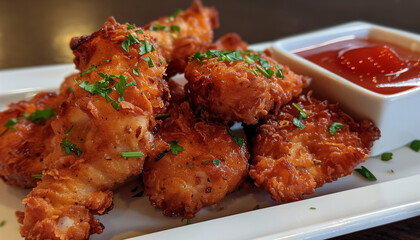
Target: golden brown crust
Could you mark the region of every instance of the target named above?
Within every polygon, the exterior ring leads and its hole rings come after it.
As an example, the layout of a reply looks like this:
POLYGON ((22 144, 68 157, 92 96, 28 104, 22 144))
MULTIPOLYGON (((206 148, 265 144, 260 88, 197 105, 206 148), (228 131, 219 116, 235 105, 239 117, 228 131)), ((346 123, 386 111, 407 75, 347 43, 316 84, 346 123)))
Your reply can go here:
MULTIPOLYGON (((122 81, 117 75, 125 75, 127 83, 135 81, 136 85, 127 86, 123 94, 124 100, 118 100, 120 96, 115 89, 109 95, 119 108, 118 112, 105 97, 99 94, 93 95, 79 86, 73 84, 73 90, 59 106, 57 119, 50 123, 54 132, 49 153, 44 160, 48 170, 44 171, 42 179, 27 197, 22 201, 25 205, 24 213, 18 213, 21 224, 21 235, 27 239, 88 239, 90 234, 102 232, 103 227, 93 215, 106 213, 112 206, 112 187, 129 177, 141 173, 145 157, 151 151, 153 138, 150 130, 154 124, 153 116, 165 111, 166 99, 169 95, 166 83, 163 79, 166 63, 158 60, 163 58, 152 37, 146 33, 137 33, 137 29, 127 30, 127 25, 119 24, 112 17, 105 22, 101 30, 88 37, 77 40, 73 47, 77 68, 84 72, 89 69, 93 70, 75 77, 78 84, 96 84, 104 80, 104 73, 115 78, 109 84, 109 88, 116 88, 116 83, 122 81), (140 43, 130 44, 128 53, 121 47, 129 33, 140 41, 147 41, 155 46, 156 50, 142 55, 139 54, 140 43), (65 152, 64 139, 74 144, 82 153, 78 156, 77 151, 65 152), (142 152, 145 156, 124 158, 121 152, 142 152), (155 66, 150 67, 144 59, 149 57, 155 66), (134 73, 133 68, 138 68, 138 76, 134 73)), ((61 91, 66 92, 63 84, 61 91)))
POLYGON ((148 24, 143 28, 151 35, 156 38, 157 41, 164 57, 169 63, 167 71, 166 72, 168 78, 178 73, 183 73, 189 59, 195 52, 207 49, 213 40, 213 29, 218 27, 218 18, 217 11, 213 8, 203 7, 200 1, 194 1, 191 7, 173 18, 167 17, 163 17, 148 24), (153 30, 153 27, 159 24, 166 27, 167 30, 153 30), (171 30, 171 26, 179 26, 179 32, 175 29, 171 30))
MULTIPOLYGON (((261 57, 267 60, 270 64, 272 70, 277 73, 276 65, 283 69, 284 79, 275 74, 269 78, 260 73, 254 73, 249 69, 256 69, 256 63, 252 65, 243 60, 230 62, 224 61, 220 61, 216 58, 210 58, 204 59, 200 62, 195 60, 190 62, 185 70, 185 76, 188 81, 186 88, 189 100, 192 104, 197 112, 207 119, 212 119, 227 122, 239 121, 249 124, 255 124, 271 110, 277 111, 284 104, 288 102, 295 96, 301 93, 303 87, 308 84, 307 79, 294 73, 286 66, 279 64, 266 55, 262 54, 261 57)), ((245 58, 245 54, 241 55, 245 58)))
POLYGON ((229 193, 235 190, 247 175, 249 155, 245 144, 240 148, 227 131, 227 127, 223 125, 203 122, 193 115, 188 103, 173 106, 169 112, 171 116, 163 121, 159 134, 163 140, 161 144, 145 163, 145 169, 143 173, 146 194, 148 195, 152 205, 163 209, 163 214, 169 216, 181 216, 188 219, 193 217, 202 207, 218 203, 222 199, 229 193), (177 141, 179 145, 184 149, 175 155, 169 151, 171 141, 177 141), (161 159, 154 161, 163 151, 168 151, 161 159))
POLYGON ((37 110, 42 110, 53 107, 56 107, 58 99, 57 93, 49 92, 37 93, 30 101, 21 101, 17 103, 10 104, 8 109, 0 113, 0 134, 7 131, 0 137, 0 177, 8 184, 24 188, 28 188, 35 187, 38 179, 34 178, 32 175, 41 173, 44 168, 43 160, 46 154, 46 146, 53 133, 51 128, 50 123, 54 117, 40 123, 33 123, 30 119, 26 118, 19 120, 14 125, 16 132, 11 129, 6 131, 5 123, 13 118, 21 118, 26 113, 32 114, 37 110))
POLYGON ((370 121, 364 120, 359 123, 355 122, 351 117, 339 109, 337 104, 330 104, 326 101, 320 101, 308 95, 302 95, 294 101, 309 115, 303 122, 305 129, 299 128, 293 124, 293 118, 299 116, 299 112, 292 104, 288 104, 283 107, 278 115, 269 114, 257 128, 257 133, 253 140, 252 154, 253 158, 250 170, 250 176, 254 179, 257 186, 262 186, 270 193, 273 200, 280 202, 287 202, 303 199, 305 195, 313 193, 316 187, 319 187, 328 182, 334 181, 341 177, 351 174, 354 168, 368 157, 372 143, 380 137, 380 130, 370 121), (334 121, 344 124, 333 136, 329 131, 330 126, 334 121))

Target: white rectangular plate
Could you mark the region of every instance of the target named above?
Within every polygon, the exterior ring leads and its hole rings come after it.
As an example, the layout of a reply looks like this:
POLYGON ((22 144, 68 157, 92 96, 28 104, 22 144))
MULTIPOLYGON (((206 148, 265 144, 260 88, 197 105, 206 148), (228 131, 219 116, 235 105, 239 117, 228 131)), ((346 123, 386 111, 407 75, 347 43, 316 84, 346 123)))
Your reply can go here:
MULTIPOLYGON (((133 239, 274 239, 327 238, 382 224, 420 215, 420 189, 417 184, 420 180, 420 154, 406 147, 395 150, 393 159, 386 163, 377 158, 370 158, 364 165, 376 175, 379 181, 369 182, 356 173, 324 186, 306 200, 292 203, 279 205, 270 200, 269 196, 262 189, 243 189, 227 196, 219 205, 203 208, 188 226, 185 219, 164 217, 161 212, 150 205, 146 196, 135 198, 131 197, 137 192, 131 192, 138 184, 138 179, 134 179, 115 190, 114 208, 109 214, 99 217, 106 229, 102 235, 93 235, 90 239, 122 239, 139 236, 133 239), (252 210, 258 205, 260 209, 252 210)), ((44 89, 57 89, 64 77, 75 71, 73 65, 57 65, 51 66, 0 71, 0 109, 4 109, 8 103, 31 97, 35 93, 44 89)), ((0 228, 1 239, 20 239, 19 228, 15 215, 15 210, 23 210, 22 200, 29 191, 11 187, 0 181, 0 222, 5 220, 6 224, 0 228)))

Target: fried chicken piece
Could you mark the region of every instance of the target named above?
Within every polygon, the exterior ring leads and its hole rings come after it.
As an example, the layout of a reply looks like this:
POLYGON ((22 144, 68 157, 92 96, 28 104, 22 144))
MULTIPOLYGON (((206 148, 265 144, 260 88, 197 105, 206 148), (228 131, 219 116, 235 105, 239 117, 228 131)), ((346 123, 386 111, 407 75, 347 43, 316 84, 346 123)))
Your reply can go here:
POLYGON ((154 122, 153 116, 165 110, 166 99, 169 95, 166 82, 163 78, 166 62, 158 60, 163 58, 152 36, 134 29, 127 30, 127 24, 119 24, 110 17, 99 31, 89 36, 73 39, 71 45, 74 52, 76 67, 82 71, 76 79, 77 83, 67 99, 59 105, 57 119, 51 122, 54 135, 51 141, 53 148, 44 160, 49 169, 43 172, 42 180, 23 201, 25 208, 24 212, 18 213, 22 236, 28 239, 88 239, 90 234, 101 233, 104 227, 93 215, 106 213, 112 206, 112 187, 129 177, 141 173, 145 157, 152 148, 153 137, 149 129, 153 128, 154 122), (141 47, 147 43, 154 46, 155 50, 141 53, 141 47), (125 157, 127 152, 134 153, 131 157, 125 157))
POLYGON ((264 53, 260 54, 250 51, 218 51, 212 50, 200 55, 196 53, 185 69, 185 76, 188 81, 186 85, 187 95, 190 102, 198 113, 206 119, 217 120, 227 123, 235 121, 242 122, 249 124, 255 124, 271 110, 277 112, 282 105, 288 102, 295 96, 301 93, 303 87, 307 86, 309 80, 293 72, 286 66, 281 65, 264 53))
POLYGON ((339 109, 338 104, 330 104, 326 101, 319 101, 309 95, 302 95, 294 101, 308 116, 305 118, 301 117, 301 123, 306 126, 301 128, 294 125, 294 121, 298 126, 300 112, 293 104, 288 104, 283 107, 278 115, 269 114, 257 128, 257 135, 253 137, 252 162, 249 174, 255 181, 255 185, 264 187, 266 191, 270 193, 273 200, 282 203, 303 199, 305 195, 314 193, 316 187, 320 187, 325 183, 334 181, 341 177, 351 174, 354 168, 369 156, 369 151, 374 141, 380 138, 380 130, 370 121, 364 120, 359 123, 355 122, 351 117, 339 109), (329 129, 334 122, 343 124, 333 135, 329 129))
POLYGON ((235 190, 247 175, 249 153, 244 143, 241 148, 229 134, 225 125, 203 122, 194 115, 187 102, 178 105, 174 105, 169 111, 170 116, 164 120, 158 134, 165 141, 161 141, 155 152, 146 161, 143 176, 145 192, 153 206, 163 209, 163 214, 169 216, 181 216, 188 219, 192 218, 202 207, 215 204, 222 200, 227 194, 235 190))
POLYGON ((244 41, 241 38, 238 34, 234 33, 228 33, 220 38, 209 47, 209 49, 220 50, 224 50, 228 51, 233 50, 239 50, 246 51, 248 47, 248 44, 244 41))
POLYGON ((166 17, 162 17, 142 27, 147 30, 145 31, 155 37, 162 51, 163 56, 169 63, 167 71, 166 72, 168 78, 178 73, 183 73, 189 59, 195 52, 207 49, 213 40, 213 29, 218 27, 218 16, 217 11, 213 8, 203 7, 200 1, 194 1, 190 8, 182 12, 175 12, 172 16, 166 17))
POLYGON ((0 113, 0 176, 7 184, 25 188, 31 188, 36 186, 38 179, 33 177, 34 174, 40 174, 44 168, 43 160, 46 155, 46 144, 53 132, 50 125, 51 120, 55 118, 53 113, 58 101, 58 95, 52 92, 43 92, 36 95, 28 101, 24 100, 17 103, 10 104, 8 109, 0 113), (35 112, 42 113, 44 109, 44 114, 34 116, 35 112))

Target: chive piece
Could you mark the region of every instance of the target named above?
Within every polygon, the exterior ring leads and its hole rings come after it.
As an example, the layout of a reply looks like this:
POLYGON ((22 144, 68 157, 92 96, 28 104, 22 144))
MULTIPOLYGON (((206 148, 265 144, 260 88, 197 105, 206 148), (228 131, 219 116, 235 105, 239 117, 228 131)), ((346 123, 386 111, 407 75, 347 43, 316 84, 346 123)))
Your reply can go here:
POLYGON ((144 33, 143 30, 139 29, 134 32, 142 34, 144 33))
POLYGON ((167 152, 170 152, 167 150, 165 150, 161 152, 154 160, 156 162, 163 158, 167 152))
POLYGON ((150 56, 147 57, 142 59, 145 60, 148 64, 149 68, 155 67, 154 66, 153 62, 150 56))
POLYGON ((363 166, 360 167, 362 168, 358 168, 354 170, 357 171, 359 173, 368 180, 371 181, 375 181, 377 180, 375 176, 366 168, 363 166))
POLYGON ((216 158, 214 159, 213 160, 213 164, 216 166, 218 166, 220 162, 220 160, 216 158))
POLYGON ((129 46, 130 46, 134 44, 139 43, 141 42, 135 37, 129 33, 129 34, 124 37, 127 38, 123 41, 121 45, 123 49, 127 52, 129 52, 129 46))
POLYGON ((300 114, 303 118, 307 118, 308 116, 308 115, 302 108, 301 109, 297 103, 292 103, 292 104, 295 108, 299 110, 300 114))
POLYGON ((242 147, 244 143, 244 139, 237 136, 231 129, 227 129, 227 130, 229 134, 234 140, 239 147, 242 147))
POLYGON ((165 30, 163 31, 168 31, 168 30, 167 26, 157 23, 155 23, 150 29, 150 30, 154 31, 165 30))
POLYGON ((177 155, 178 153, 179 152, 184 150, 184 148, 182 146, 178 145, 178 142, 180 141, 171 141, 170 144, 170 150, 172 154, 177 155))
POLYGON ((137 76, 139 76, 139 72, 138 68, 133 68, 132 70, 134 75, 135 74, 137 76))
POLYGON ((173 21, 175 17, 179 15, 182 11, 182 9, 177 9, 176 11, 169 16, 169 20, 172 21, 173 21))
POLYGON ((310 207, 310 210, 316 210, 316 208, 314 207, 310 207))
POLYGON ((182 189, 185 189, 186 187, 186 185, 181 186, 182 189))
POLYGON ((260 204, 259 206, 258 204, 254 206, 253 209, 253 210, 257 210, 260 209, 260 204))
POLYGON ((60 144, 66 155, 69 155, 71 151, 72 152, 75 153, 79 158, 83 152, 79 149, 75 147, 77 147, 77 145, 68 141, 66 137, 65 136, 62 140, 61 144, 60 144))
POLYGON ((24 117, 19 117, 17 118, 12 118, 7 121, 3 126, 7 127, 6 128, 0 135, 1 136, 3 136, 9 129, 13 129, 11 130, 15 131, 17 130, 15 126, 14 125, 20 120, 26 118, 24 117))
POLYGON ((142 197, 144 193, 144 191, 141 191, 132 196, 132 198, 142 197))
POLYGON ((266 70, 270 69, 270 65, 268 61, 267 60, 263 58, 259 58, 259 61, 262 67, 266 70))
POLYGON ((277 63, 275 67, 277 71, 276 74, 276 76, 280 78, 284 79, 284 75, 283 68, 282 70, 278 64, 277 63))
POLYGON ((91 65, 91 67, 87 70, 83 72, 82 71, 79 75, 79 77, 81 77, 86 74, 89 73, 93 72, 97 67, 96 65, 91 65))
POLYGON ((260 72, 268 78, 271 78, 274 72, 271 70, 270 71, 270 72, 267 71, 262 68, 258 65, 256 65, 257 68, 259 72, 260 72))
POLYGON ((140 152, 121 152, 121 157, 127 158, 132 157, 141 157, 145 155, 143 153, 139 151, 140 152))
POLYGON ((170 113, 166 113, 164 114, 160 114, 155 117, 156 120, 158 120, 166 118, 171 116, 171 114, 170 113))
POLYGON ((63 134, 68 134, 72 129, 74 126, 75 125, 71 125, 70 128, 63 134))
POLYGON ((179 36, 175 33, 172 33, 170 34, 173 39, 177 39, 178 37, 179 36))
POLYGON ((302 130, 307 126, 303 124, 302 120, 303 120, 301 116, 298 118, 299 117, 294 117, 293 120, 293 124, 298 127, 302 129, 302 130))
POLYGON ((201 165, 207 165, 209 162, 209 160, 206 161, 201 163, 201 165))
POLYGON ((108 59, 106 60, 103 61, 107 63, 111 62, 111 59, 108 59))
POLYGON ((252 65, 255 64, 255 61, 248 56, 245 56, 245 60, 248 64, 252 65))
POLYGON ((68 92, 73 93, 74 91, 75 90, 71 87, 68 87, 67 91, 68 89, 68 92))
POLYGON ((343 125, 343 124, 338 122, 334 122, 330 125, 329 130, 330 134, 333 135, 337 132, 336 131, 340 129, 343 125))
POLYGON ((256 69, 252 69, 244 67, 241 67, 244 69, 249 71, 253 73, 257 76, 258 76, 258 71, 256 69))
POLYGON ((181 31, 181 27, 180 26, 176 24, 172 24, 171 26, 170 24, 170 30, 173 31, 180 32, 181 31))
POLYGON ((124 99, 123 97, 126 87, 131 86, 137 86, 137 84, 134 80, 129 83, 127 83, 127 76, 123 75, 111 75, 111 76, 119 79, 120 81, 115 84, 115 88, 117 92, 120 96, 118 99, 118 102, 124 101, 124 99))
POLYGON ((128 23, 127 24, 127 30, 134 29, 136 28, 132 25, 128 23))
POLYGON ((393 155, 393 153, 385 153, 381 154, 381 160, 384 161, 388 161, 392 159, 393 155))
POLYGON ((411 149, 417 152, 419 152, 420 150, 420 140, 413 140, 415 141, 411 142, 410 147, 411 149))
POLYGON ((43 175, 41 174, 33 174, 32 177, 38 179, 42 178, 43 175))
POLYGON ((2 220, 0 223, 0 227, 2 227, 6 224, 6 220, 2 220))

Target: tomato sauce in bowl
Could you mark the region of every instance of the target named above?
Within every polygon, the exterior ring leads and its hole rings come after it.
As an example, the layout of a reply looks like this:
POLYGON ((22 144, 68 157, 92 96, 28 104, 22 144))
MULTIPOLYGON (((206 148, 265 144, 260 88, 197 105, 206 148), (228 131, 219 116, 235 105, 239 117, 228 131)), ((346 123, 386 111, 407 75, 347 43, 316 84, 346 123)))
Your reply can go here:
POLYGON ((360 86, 380 94, 392 94, 404 91, 420 85, 420 53, 408 50, 397 45, 373 39, 365 38, 344 38, 345 40, 338 39, 321 44, 309 47, 303 50, 299 50, 294 53, 338 75, 360 86))

